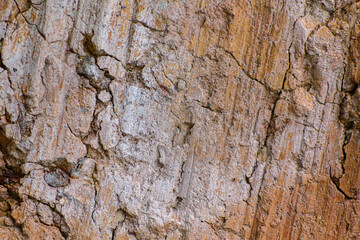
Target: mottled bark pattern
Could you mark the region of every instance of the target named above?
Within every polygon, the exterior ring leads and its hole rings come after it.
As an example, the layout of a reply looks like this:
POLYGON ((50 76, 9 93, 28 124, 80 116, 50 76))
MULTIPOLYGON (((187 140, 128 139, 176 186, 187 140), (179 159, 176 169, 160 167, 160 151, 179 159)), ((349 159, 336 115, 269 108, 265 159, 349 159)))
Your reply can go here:
POLYGON ((0 0, 0 239, 277 239, 360 239, 360 87, 360 1, 352 0, 163 0, 0 0))

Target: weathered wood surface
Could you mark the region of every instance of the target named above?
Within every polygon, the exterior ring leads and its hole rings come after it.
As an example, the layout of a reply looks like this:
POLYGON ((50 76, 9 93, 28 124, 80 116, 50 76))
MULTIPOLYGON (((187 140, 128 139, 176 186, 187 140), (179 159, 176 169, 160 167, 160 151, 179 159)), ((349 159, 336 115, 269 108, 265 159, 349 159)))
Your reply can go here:
POLYGON ((360 2, 353 0, 248 0, 190 0, 186 1, 112 0, 0 0, 0 239, 360 239, 360 87, 360 2))

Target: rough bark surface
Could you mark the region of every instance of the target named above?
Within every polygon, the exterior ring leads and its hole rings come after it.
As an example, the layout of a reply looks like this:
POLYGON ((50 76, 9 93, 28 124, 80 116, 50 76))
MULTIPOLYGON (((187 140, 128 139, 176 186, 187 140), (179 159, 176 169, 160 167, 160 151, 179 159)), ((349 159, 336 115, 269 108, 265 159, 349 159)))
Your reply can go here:
POLYGON ((0 239, 298 239, 360 239, 360 57, 360 1, 350 0, 163 0, 0 0, 0 239))

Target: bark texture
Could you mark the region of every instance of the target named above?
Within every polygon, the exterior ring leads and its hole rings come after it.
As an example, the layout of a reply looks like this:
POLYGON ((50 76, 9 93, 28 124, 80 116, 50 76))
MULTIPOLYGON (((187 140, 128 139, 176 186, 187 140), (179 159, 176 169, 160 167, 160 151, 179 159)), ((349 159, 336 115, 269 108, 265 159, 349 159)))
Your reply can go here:
POLYGON ((350 0, 123 0, 0 0, 0 239, 282 239, 360 239, 360 49, 360 1, 350 0))

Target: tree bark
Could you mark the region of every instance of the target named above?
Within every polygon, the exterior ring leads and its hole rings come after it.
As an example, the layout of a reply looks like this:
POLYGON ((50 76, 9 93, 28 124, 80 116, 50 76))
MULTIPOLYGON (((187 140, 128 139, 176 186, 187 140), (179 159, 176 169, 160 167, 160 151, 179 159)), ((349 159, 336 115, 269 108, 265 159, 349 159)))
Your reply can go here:
POLYGON ((360 87, 360 0, 287 0, 189 0, 185 1, 117 0, 0 0, 0 239, 360 239, 360 87))

